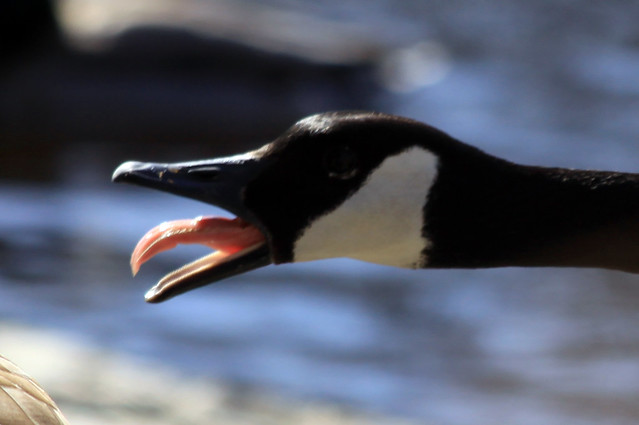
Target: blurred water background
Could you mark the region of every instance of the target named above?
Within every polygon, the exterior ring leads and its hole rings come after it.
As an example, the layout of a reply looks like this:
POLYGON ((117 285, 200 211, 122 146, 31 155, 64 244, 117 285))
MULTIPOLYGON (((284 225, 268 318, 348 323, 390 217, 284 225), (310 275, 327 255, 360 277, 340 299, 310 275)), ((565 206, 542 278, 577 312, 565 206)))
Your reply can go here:
POLYGON ((222 213, 207 205, 133 187, 117 187, 109 182, 112 170, 123 160, 178 161, 239 152, 263 144, 302 116, 327 110, 351 108, 380 110, 423 120, 493 154, 527 164, 639 171, 639 5, 631 2, 524 1, 502 2, 351 0, 312 1, 148 0, 5 1, 1 7, 2 55, 0 78, 0 326, 31 326, 61 333, 92 347, 170 366, 181 374, 219 382, 230 387, 273 394, 293 404, 309 400, 423 424, 470 425, 502 423, 527 425, 634 424, 639 421, 639 279, 629 274, 596 270, 548 269, 506 269, 475 271, 407 271, 344 260, 269 267, 187 294, 160 305, 144 305, 142 295, 161 275, 206 251, 198 247, 180 248, 145 264, 135 281, 128 273, 128 256, 140 235, 164 220, 222 213))

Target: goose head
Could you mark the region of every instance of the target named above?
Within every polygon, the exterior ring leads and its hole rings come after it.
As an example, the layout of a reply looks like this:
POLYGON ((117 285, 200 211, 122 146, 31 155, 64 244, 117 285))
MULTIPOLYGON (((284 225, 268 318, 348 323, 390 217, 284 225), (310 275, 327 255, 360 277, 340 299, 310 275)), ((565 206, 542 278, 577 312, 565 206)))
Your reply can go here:
MULTIPOLYGON (((633 271, 637 268, 632 253, 616 255, 635 242, 624 236, 617 223, 634 223, 639 215, 639 178, 633 174, 522 166, 491 156, 430 126, 406 118, 370 112, 334 112, 315 115, 299 121, 273 141, 256 150, 230 157, 170 164, 127 162, 116 169, 112 181, 131 183, 187 197, 224 208, 238 217, 231 219, 207 216, 165 223, 151 230, 140 242, 132 255, 132 271, 156 254, 182 243, 201 243, 217 251, 164 276, 146 295, 147 302, 158 302, 200 286, 267 265, 341 257, 406 268, 443 267, 558 266, 602 267, 633 271), (598 251, 608 243, 616 246, 604 255, 598 251)), ((638 234, 632 224, 631 235, 638 234)))

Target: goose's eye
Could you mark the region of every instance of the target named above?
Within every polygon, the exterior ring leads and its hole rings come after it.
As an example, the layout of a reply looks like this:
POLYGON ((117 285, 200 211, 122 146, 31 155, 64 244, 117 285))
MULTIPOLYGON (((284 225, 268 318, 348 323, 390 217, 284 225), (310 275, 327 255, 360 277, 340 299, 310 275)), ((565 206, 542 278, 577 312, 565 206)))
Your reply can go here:
POLYGON ((360 165, 358 156, 349 146, 337 146, 327 152, 324 158, 324 165, 328 173, 328 176, 335 179, 347 180, 358 174, 360 165))

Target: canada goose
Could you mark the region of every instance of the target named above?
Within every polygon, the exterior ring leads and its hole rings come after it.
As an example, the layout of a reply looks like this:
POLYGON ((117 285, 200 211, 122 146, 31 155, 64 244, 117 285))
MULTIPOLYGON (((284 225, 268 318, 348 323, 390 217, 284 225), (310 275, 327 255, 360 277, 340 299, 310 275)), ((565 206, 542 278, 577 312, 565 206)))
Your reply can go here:
POLYGON ((0 424, 5 425, 68 425, 68 423, 53 400, 37 383, 14 364, 5 358, 0 356, 0 424))
POLYGON ((518 165, 485 153, 423 123, 396 116, 367 112, 334 112, 315 115, 298 122, 272 142, 255 151, 225 158, 170 164, 126 162, 115 170, 112 181, 132 183, 215 204, 238 216, 234 219, 207 217, 164 223, 144 235, 130 260, 134 274, 151 256, 182 243, 201 243, 218 251, 168 274, 146 294, 147 301, 158 302, 194 288, 266 265, 342 257, 407 268, 476 268, 514 266, 551 266, 594 267, 639 272, 639 174, 518 165))

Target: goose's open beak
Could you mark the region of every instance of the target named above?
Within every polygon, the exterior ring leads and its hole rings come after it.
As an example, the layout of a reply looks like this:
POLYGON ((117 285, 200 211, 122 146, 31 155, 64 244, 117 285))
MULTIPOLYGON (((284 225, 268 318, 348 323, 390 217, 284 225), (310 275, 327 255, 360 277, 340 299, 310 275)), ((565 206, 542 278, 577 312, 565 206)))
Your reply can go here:
POLYGON ((140 240, 130 260, 134 275, 142 263, 158 253, 172 248, 181 243, 197 243, 207 245, 217 251, 166 275, 145 295, 146 301, 156 303, 207 284, 270 264, 271 260, 268 244, 268 233, 257 217, 245 206, 243 196, 246 185, 258 175, 264 166, 264 162, 252 158, 239 156, 212 160, 167 164, 132 162, 123 163, 115 171, 112 178, 113 182, 124 182, 160 190, 212 204, 225 209, 238 216, 235 220, 213 217, 200 217, 190 220, 180 220, 164 223, 151 230, 140 240))

